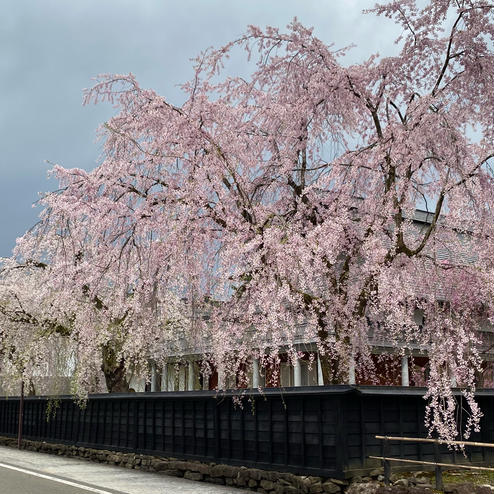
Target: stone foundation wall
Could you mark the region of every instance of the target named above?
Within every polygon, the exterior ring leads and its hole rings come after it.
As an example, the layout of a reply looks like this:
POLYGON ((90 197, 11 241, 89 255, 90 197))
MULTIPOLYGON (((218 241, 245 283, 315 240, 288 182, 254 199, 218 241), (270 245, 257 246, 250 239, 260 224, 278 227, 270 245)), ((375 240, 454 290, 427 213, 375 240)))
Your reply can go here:
MULTIPOLYGON (((189 461, 145 455, 87 448, 60 444, 23 440, 21 449, 69 457, 83 458, 90 461, 115 465, 130 469, 141 470, 198 481, 236 487, 266 494, 408 494, 434 494, 433 483, 432 474, 420 471, 404 478, 402 474, 394 473, 391 477, 392 485, 388 486, 383 485, 382 468, 375 469, 366 477, 356 477, 349 481, 311 476, 300 476, 292 474, 244 467, 194 461, 189 461)), ((494 486, 467 482, 445 485, 443 493, 454 494, 493 494, 494 486)), ((0 445, 17 448, 17 439, 10 437, 0 437, 0 445)))
MULTIPOLYGON (((349 482, 335 479, 307 476, 299 476, 289 473, 276 472, 244 467, 194 461, 189 461, 138 454, 86 448, 76 446, 34 441, 22 440, 22 448, 27 450, 64 456, 81 458, 96 462, 120 466, 125 468, 155 472, 186 479, 242 488, 266 494, 336 494, 344 492, 349 482)), ((16 438, 0 437, 0 444, 5 446, 18 447, 16 438)))

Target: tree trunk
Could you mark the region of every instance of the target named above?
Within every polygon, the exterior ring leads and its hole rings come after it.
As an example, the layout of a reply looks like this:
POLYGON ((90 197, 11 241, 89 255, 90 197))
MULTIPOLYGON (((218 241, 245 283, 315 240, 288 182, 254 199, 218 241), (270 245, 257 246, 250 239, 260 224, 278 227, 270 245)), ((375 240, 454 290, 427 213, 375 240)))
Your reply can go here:
POLYGON ((129 392, 130 389, 125 367, 125 361, 123 357, 118 358, 113 348, 107 344, 103 347, 102 352, 103 361, 101 368, 104 374, 108 393, 129 392))
MULTIPOLYGON (((328 340, 329 335, 325 322, 322 317, 319 317, 319 321, 320 328, 318 332, 318 337, 322 347, 326 349, 326 351, 324 355, 319 354, 324 385, 348 384, 349 380, 349 367, 347 359, 330 351, 328 340)), ((335 334, 337 338, 340 333, 338 323, 335 324, 335 334)), ((346 346, 350 348, 349 342, 345 339, 346 346)))
POLYGON ((34 383, 30 380, 29 379, 28 391, 27 396, 34 396, 36 395, 35 386, 34 388, 34 383))

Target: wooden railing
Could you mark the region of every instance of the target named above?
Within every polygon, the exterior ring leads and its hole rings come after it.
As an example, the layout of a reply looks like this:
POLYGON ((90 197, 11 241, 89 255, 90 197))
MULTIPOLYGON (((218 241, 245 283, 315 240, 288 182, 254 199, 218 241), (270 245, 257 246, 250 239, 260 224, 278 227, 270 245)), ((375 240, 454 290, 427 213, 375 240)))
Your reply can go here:
POLYGON ((443 491, 442 467, 450 468, 489 471, 494 472, 494 468, 458 464, 444 463, 439 462, 440 456, 439 447, 441 444, 462 446, 472 446, 494 448, 494 444, 490 443, 459 441, 448 441, 436 439, 387 436, 376 435, 375 438, 383 441, 383 456, 369 456, 369 458, 382 460, 383 466, 385 484, 390 484, 391 468, 391 462, 400 462, 404 463, 426 465, 431 466, 435 466, 435 488, 443 491), (434 462, 391 457, 387 456, 390 441, 418 442, 434 444, 434 462))

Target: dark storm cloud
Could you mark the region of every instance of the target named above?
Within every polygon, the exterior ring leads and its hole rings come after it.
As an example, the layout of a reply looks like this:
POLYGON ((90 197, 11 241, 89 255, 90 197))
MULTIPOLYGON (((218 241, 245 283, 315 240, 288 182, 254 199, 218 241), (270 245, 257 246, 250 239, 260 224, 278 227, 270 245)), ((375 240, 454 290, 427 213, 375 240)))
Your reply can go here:
POLYGON ((101 148, 95 142, 95 129, 115 111, 107 105, 82 107, 81 89, 91 85, 91 77, 101 73, 134 73, 143 87, 152 87, 172 101, 181 104, 182 96, 176 85, 187 80, 192 74, 190 59, 209 46, 218 46, 242 34, 248 24, 285 26, 296 16, 303 24, 315 26, 315 35, 338 48, 354 43, 358 46, 349 59, 357 62, 375 51, 390 51, 396 32, 393 26, 371 16, 361 16, 361 10, 372 5, 374 1, 354 0, 331 2, 319 0, 284 0, 237 2, 226 0, 190 0, 186 1, 144 0, 81 0, 68 2, 64 0, 4 0, 1 5, 0 22, 0 256, 8 256, 18 236, 35 223, 39 211, 31 207, 38 193, 56 188, 56 184, 46 178, 49 166, 45 161, 55 162, 67 167, 94 168, 101 148))

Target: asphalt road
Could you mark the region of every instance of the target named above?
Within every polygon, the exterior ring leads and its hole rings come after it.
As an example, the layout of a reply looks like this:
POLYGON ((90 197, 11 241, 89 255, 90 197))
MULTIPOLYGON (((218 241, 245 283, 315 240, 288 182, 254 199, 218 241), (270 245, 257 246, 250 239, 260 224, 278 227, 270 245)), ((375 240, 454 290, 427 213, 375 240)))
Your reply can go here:
POLYGON ((245 494, 250 491, 200 482, 153 473, 129 469, 77 459, 20 450, 0 446, 0 494, 162 494, 245 494))
POLYGON ((82 488, 71 485, 76 483, 60 479, 52 480, 54 479, 40 477, 31 473, 26 473, 22 471, 16 470, 0 465, 0 494, 88 494, 88 492, 104 494, 109 493, 109 491, 97 490, 93 489, 89 490, 86 487, 82 488))

